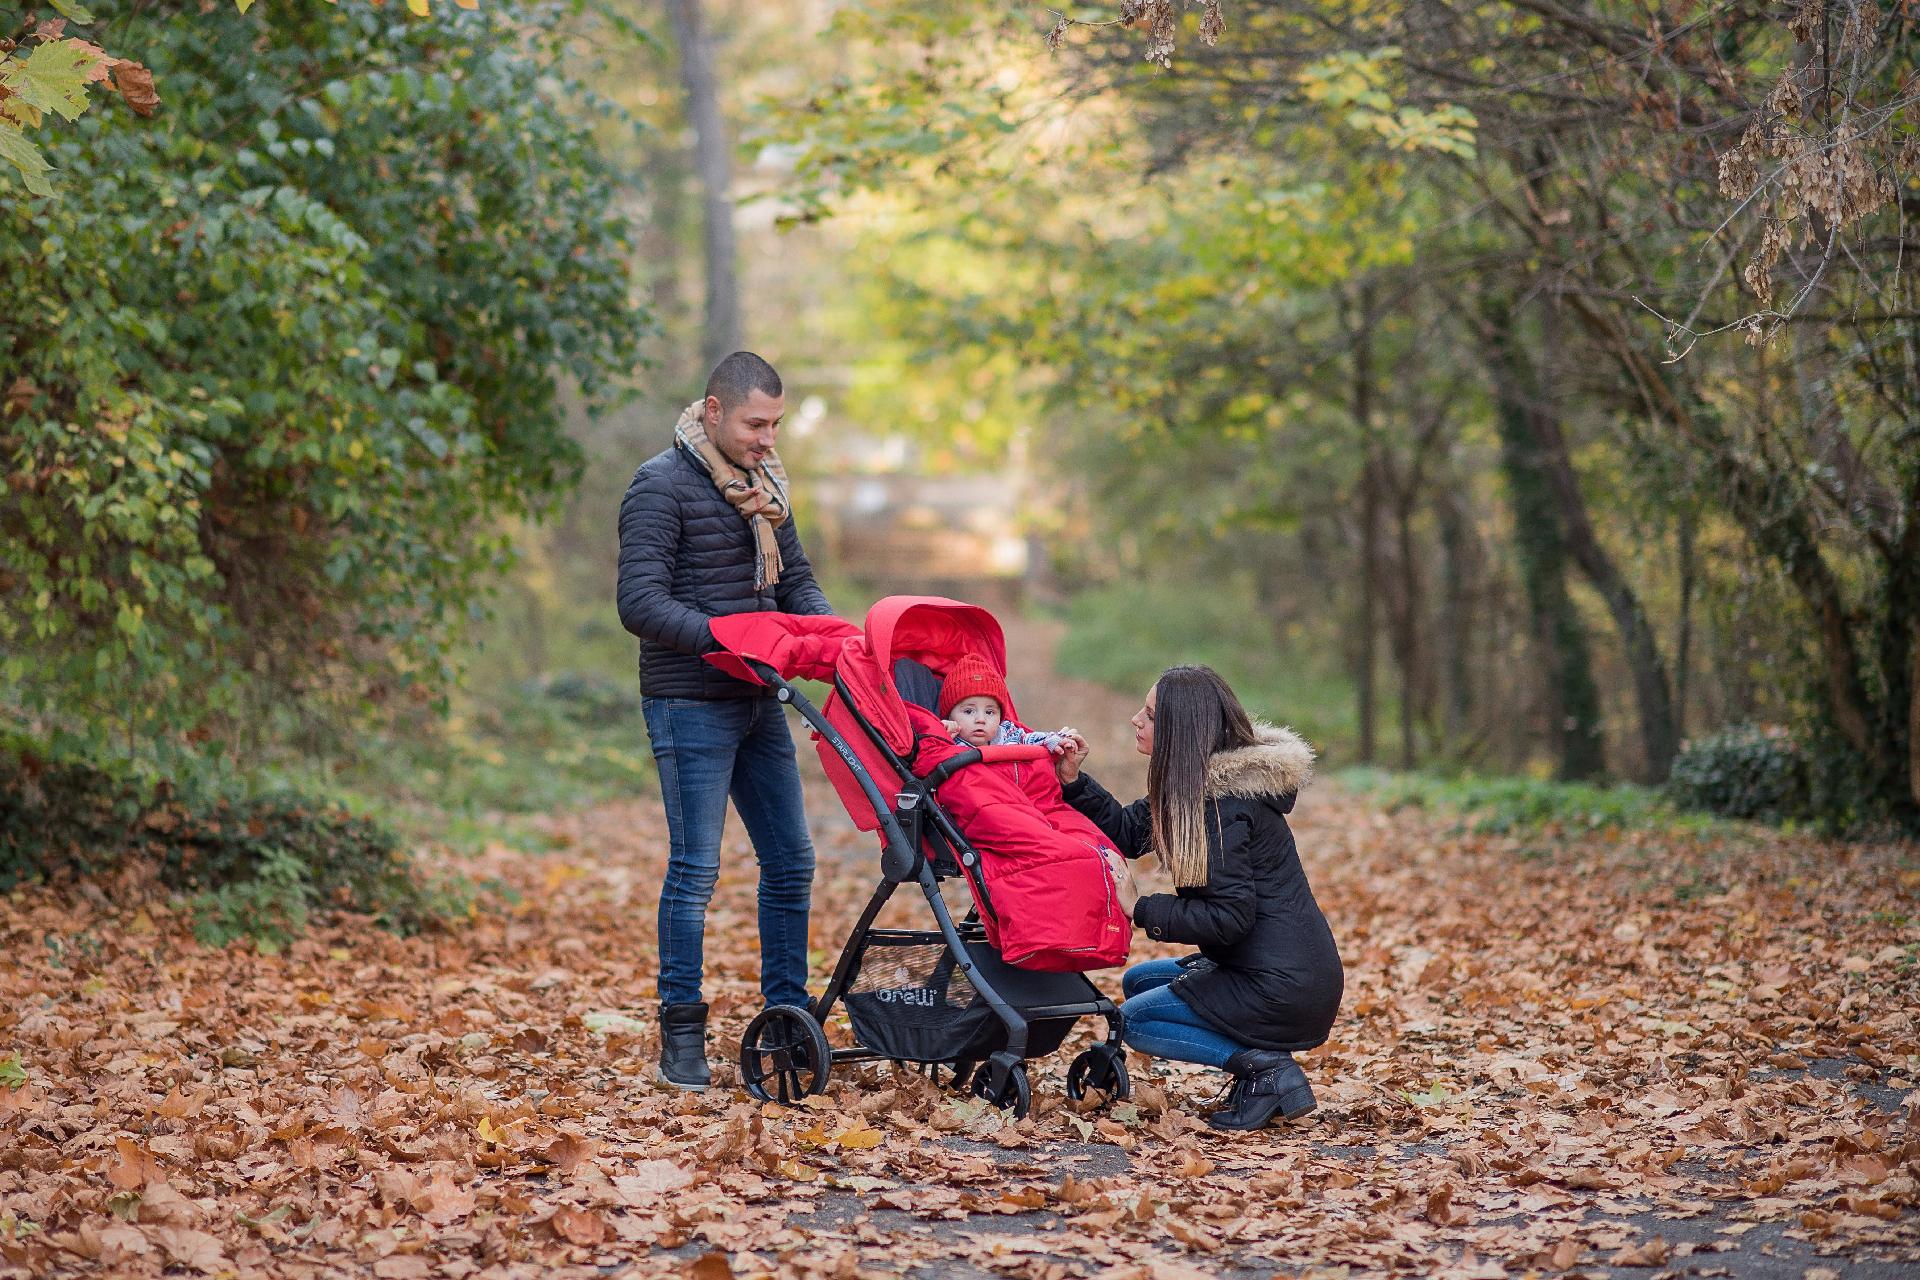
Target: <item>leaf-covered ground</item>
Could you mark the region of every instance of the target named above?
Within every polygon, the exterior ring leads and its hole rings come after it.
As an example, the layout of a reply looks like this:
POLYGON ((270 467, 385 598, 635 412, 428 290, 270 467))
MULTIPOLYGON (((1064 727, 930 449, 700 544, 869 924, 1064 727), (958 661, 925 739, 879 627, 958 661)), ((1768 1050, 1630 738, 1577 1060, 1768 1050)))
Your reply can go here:
MULTIPOLYGON (((1679 838, 1638 832, 1492 838, 1455 832, 1430 812, 1384 813, 1326 786, 1300 804, 1299 842, 1348 964, 1346 1004, 1332 1043, 1304 1059, 1322 1106, 1307 1122, 1254 1135, 1215 1135, 1200 1122, 1220 1087, 1214 1073, 1136 1062, 1133 1105, 1082 1114, 1064 1100, 1060 1079, 1074 1046, 1038 1063, 1034 1114, 1022 1122, 885 1066, 848 1071, 807 1108, 760 1107, 734 1088, 730 1053, 757 1000, 751 857, 735 824, 708 934, 720 1088, 696 1098, 653 1084, 653 905, 666 845, 658 804, 649 797, 548 820, 549 851, 489 850, 477 868, 518 888, 519 904, 438 936, 401 939, 352 923, 317 931, 279 956, 203 949, 163 906, 28 889, 0 902, 4 973, 0 1065, 0 1275, 528 1276, 557 1274, 1102 1276, 1152 1278, 1265 1274, 1899 1276, 1920 1267, 1920 971, 1920 864, 1911 848, 1841 846, 1772 835, 1679 838)), ((818 785, 811 800, 822 854, 814 927, 818 983, 874 882, 873 859, 818 785)), ((1107 775, 1137 785, 1138 763, 1121 756, 1126 701, 1076 685, 1029 690, 1035 721, 1098 726, 1107 775)), ((888 918, 923 919, 903 892, 888 918)))

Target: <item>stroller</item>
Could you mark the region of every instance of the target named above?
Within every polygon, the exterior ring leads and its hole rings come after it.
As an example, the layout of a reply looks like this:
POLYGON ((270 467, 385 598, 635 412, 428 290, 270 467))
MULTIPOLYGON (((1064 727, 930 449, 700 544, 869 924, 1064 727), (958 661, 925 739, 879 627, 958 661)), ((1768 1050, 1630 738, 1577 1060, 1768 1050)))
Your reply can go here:
POLYGON ((885 1060, 922 1065, 931 1076, 950 1066, 953 1085, 1023 1117, 1032 1098, 1025 1060, 1056 1052, 1081 1017, 1104 1017, 1108 1036, 1070 1063, 1066 1091, 1075 1101, 1094 1093, 1111 1102, 1129 1096, 1120 1010, 1081 973, 1025 970, 1006 963, 992 945, 979 911, 994 912, 978 854, 937 799, 938 788, 961 769, 1000 758, 1031 758, 1037 747, 987 747, 922 751, 944 671, 968 652, 978 654, 1004 673, 1006 647, 999 623, 985 609, 938 597, 894 596, 874 604, 861 631, 840 619, 763 613, 714 618, 711 628, 722 649, 707 660, 742 679, 765 684, 808 722, 830 781, 858 827, 881 836, 880 883, 853 928, 825 991, 807 1007, 773 1006, 756 1015, 743 1035, 739 1059, 743 1085, 760 1100, 788 1103, 825 1090, 834 1063, 885 1060), (880 928, 874 922, 897 888, 910 880, 918 885, 934 918, 932 929, 880 928), (963 876, 978 905, 958 922, 941 896, 941 882, 963 876), (857 1045, 832 1049, 822 1028, 835 1003, 844 1003, 857 1045), (833 690, 819 709, 790 680, 830 681, 833 690), (921 754, 943 757, 915 769, 921 754))

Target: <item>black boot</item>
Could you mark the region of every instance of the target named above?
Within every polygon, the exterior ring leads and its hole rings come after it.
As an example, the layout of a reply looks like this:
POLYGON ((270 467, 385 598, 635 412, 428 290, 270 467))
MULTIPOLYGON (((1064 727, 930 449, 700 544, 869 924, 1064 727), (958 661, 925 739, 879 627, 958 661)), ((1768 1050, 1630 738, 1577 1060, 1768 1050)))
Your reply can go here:
POLYGON ((657 1076, 662 1082, 677 1088, 697 1092, 706 1090, 711 1084, 711 1073, 705 1057, 705 1030, 708 1006, 702 1003, 663 1004, 660 1011, 661 1053, 657 1076))
POLYGON ((1254 1130, 1266 1126, 1276 1113, 1293 1120, 1312 1111, 1317 1104, 1304 1073, 1289 1053, 1248 1048, 1234 1054, 1224 1066, 1235 1077, 1229 1107, 1208 1117, 1209 1126, 1229 1130, 1254 1130))

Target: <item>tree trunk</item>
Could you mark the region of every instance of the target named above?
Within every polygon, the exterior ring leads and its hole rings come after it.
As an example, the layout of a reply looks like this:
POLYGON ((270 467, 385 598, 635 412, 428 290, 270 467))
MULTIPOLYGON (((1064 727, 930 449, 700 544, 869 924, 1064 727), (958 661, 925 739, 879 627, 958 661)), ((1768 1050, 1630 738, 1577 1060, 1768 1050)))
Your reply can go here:
POLYGON ((1376 621, 1379 590, 1379 533, 1381 498, 1381 482, 1372 431, 1373 361, 1372 357, 1373 285, 1361 285, 1358 324, 1353 336, 1353 375, 1351 412, 1363 445, 1363 464, 1361 476, 1361 591, 1357 685, 1359 728, 1359 757, 1362 763, 1373 763, 1376 750, 1376 621))
POLYGON ((678 48, 688 116, 695 132, 695 160, 703 195, 703 233, 706 274, 706 304, 702 352, 709 367, 740 347, 742 340, 732 202, 730 145, 720 105, 710 45, 706 37, 699 0, 668 0, 667 7, 678 48))
POLYGON ((1559 755, 1557 774, 1563 780, 1592 778, 1605 773, 1599 693, 1592 672, 1588 640, 1566 582, 1568 547, 1558 507, 1560 503, 1532 421, 1536 398, 1517 348, 1511 313, 1501 304, 1486 303, 1486 355, 1494 383, 1503 470, 1514 515, 1516 548, 1538 639, 1544 652, 1549 681, 1549 711, 1559 755))
POLYGON ((1688 700, 1692 634, 1692 602, 1696 583, 1695 536, 1695 517, 1692 509, 1682 509, 1678 531, 1678 564, 1679 616, 1675 652, 1674 731, 1677 739, 1685 740, 1688 700))
POLYGON ((1907 746, 1909 771, 1909 797, 1916 809, 1920 809, 1920 618, 1916 618, 1910 641, 1911 656, 1908 739, 1907 746))
POLYGON ((1401 768, 1411 771, 1417 765, 1416 711, 1426 704, 1421 691, 1418 638, 1421 591, 1412 533, 1413 484, 1410 479, 1396 504, 1396 556, 1401 578, 1398 605, 1392 623, 1392 642, 1399 673, 1400 706, 1401 768))
POLYGON ((1535 404, 1524 411, 1523 422, 1533 438, 1536 458, 1550 486, 1570 552, 1575 562, 1605 601, 1619 633, 1631 673, 1639 715, 1647 781, 1657 783, 1665 781, 1678 748, 1670 686, 1653 627, 1636 593, 1600 544, 1589 516, 1556 415, 1535 404))
POLYGON ((1465 507, 1456 491, 1444 488, 1439 497, 1438 512, 1442 555, 1440 625, 1446 693, 1442 724, 1447 752, 1455 751, 1467 732, 1472 698, 1469 619, 1468 615, 1469 533, 1465 507))
POLYGON ((1674 386, 1667 372, 1633 341, 1617 319, 1576 293, 1565 298, 1585 327, 1607 346, 1656 419, 1664 421, 1714 457, 1720 473, 1714 492, 1726 511, 1740 521, 1754 545, 1781 567, 1816 621, 1828 719, 1861 757, 1880 784, 1890 771, 1887 747, 1873 732, 1875 705, 1864 680, 1839 581, 1821 551, 1813 515, 1802 497, 1790 491, 1791 477, 1767 471, 1730 440, 1707 407, 1674 386))
POLYGON ((1377 469, 1370 456, 1363 466, 1361 481, 1361 590, 1357 684, 1359 727, 1359 758, 1362 763, 1373 763, 1376 754, 1377 670, 1376 644, 1379 585, 1379 558, 1378 537, 1380 501, 1377 469))

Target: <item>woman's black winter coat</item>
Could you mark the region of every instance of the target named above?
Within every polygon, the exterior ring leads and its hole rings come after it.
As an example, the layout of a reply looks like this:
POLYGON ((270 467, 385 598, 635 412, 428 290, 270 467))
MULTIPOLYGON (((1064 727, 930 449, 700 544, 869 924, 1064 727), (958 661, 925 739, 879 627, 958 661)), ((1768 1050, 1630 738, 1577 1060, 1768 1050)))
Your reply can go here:
MULTIPOLYGON (((1286 1051, 1308 1050, 1326 1041, 1343 993, 1344 971, 1330 928, 1309 887, 1287 819, 1299 790, 1311 779, 1313 750, 1290 730, 1261 725, 1255 746, 1216 753, 1209 763, 1207 784, 1208 876, 1206 885, 1141 897, 1134 912, 1135 924, 1155 940, 1195 945, 1210 964, 1197 964, 1173 983, 1173 990, 1210 1026, 1243 1046, 1286 1051)), ((1146 798, 1124 807, 1093 778, 1083 775, 1065 788, 1065 799, 1097 825, 1130 858, 1149 851, 1152 823, 1146 798)))

